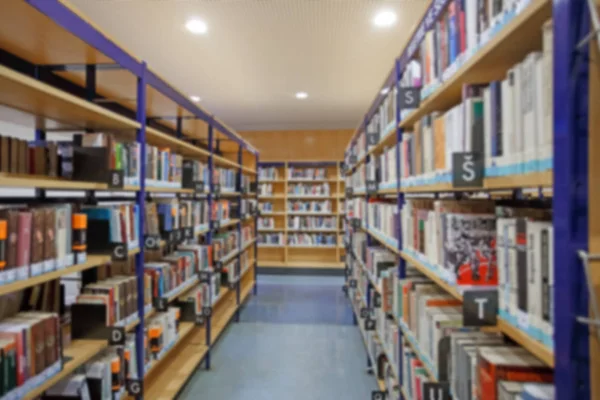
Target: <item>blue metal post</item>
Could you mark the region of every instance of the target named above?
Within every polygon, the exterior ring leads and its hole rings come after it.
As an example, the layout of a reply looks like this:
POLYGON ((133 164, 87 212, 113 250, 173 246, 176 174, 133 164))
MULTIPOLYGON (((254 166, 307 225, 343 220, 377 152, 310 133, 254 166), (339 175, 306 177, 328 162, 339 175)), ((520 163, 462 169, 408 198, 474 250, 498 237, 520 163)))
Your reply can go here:
POLYGON ((554 59, 554 170, 553 205, 555 286, 554 291, 554 302, 555 382, 557 399, 590 399, 589 334, 587 325, 576 323, 576 316, 588 316, 588 299, 585 274, 576 252, 588 249, 588 93, 588 44, 577 50, 576 45, 590 32, 589 11, 585 0, 553 0, 554 59))
MULTIPOLYGON (((138 291, 138 315, 140 323, 136 326, 136 354, 138 369, 138 378, 143 380, 144 376, 144 297, 144 247, 140 242, 140 252, 136 256, 135 263, 138 291)), ((140 146, 140 156, 142 161, 145 160, 146 152, 146 63, 142 63, 141 75, 137 79, 137 105, 136 118, 140 125, 137 134, 137 141, 140 146)), ((145 162, 140 162, 140 188, 135 199, 138 207, 138 215, 139 233, 144 232, 145 216, 145 183, 146 169, 145 162)))
MULTIPOLYGON (((241 213, 240 216, 240 220, 238 223, 238 241, 240 250, 237 255, 237 263, 240 273, 238 280, 236 284, 236 301, 237 307, 235 315, 235 321, 239 323, 240 290, 241 292, 241 247, 243 243, 242 240, 241 229, 243 222, 241 213)), ((241 205, 243 198, 242 189, 242 174, 243 174, 241 165, 242 163, 242 153, 243 149, 241 145, 239 145, 237 161, 240 166, 238 171, 237 182, 237 186, 239 193, 238 199, 239 203, 239 209, 241 212, 241 205)))
MULTIPOLYGON (((210 154, 208 159, 209 179, 209 192, 207 196, 207 204, 209 212, 209 220, 212 221, 212 194, 214 190, 214 171, 213 148, 213 126, 211 122, 208 127, 208 150, 210 154)), ((206 343, 208 350, 205 359, 205 363, 206 369, 210 369, 210 364, 211 356, 210 358, 211 344, 211 324, 212 316, 209 316, 206 320, 206 343)), ((209 230, 206 236, 207 244, 208 246, 212 246, 212 224, 210 221, 209 224, 209 230)), ((213 264, 215 261, 213 258, 213 264)), ((211 300, 212 302, 212 295, 211 300)))
MULTIPOLYGON (((254 238, 256 239, 254 243, 254 253, 255 257, 254 268, 254 285, 253 292, 255 296, 257 293, 257 283, 258 251, 258 225, 256 217, 254 223, 254 238)), ((255 167, 256 172, 255 179, 256 189, 255 187, 256 205, 258 208, 259 200, 258 190, 259 180, 259 175, 258 171, 259 167, 259 155, 257 152, 255 159, 256 162, 255 167)))
MULTIPOLYGON (((366 175, 365 177, 365 195, 366 203, 365 208, 366 206, 365 215, 365 228, 371 228, 369 224, 368 211, 368 204, 369 197, 366 190, 366 175)), ((372 239, 371 235, 367 231, 367 246, 371 246, 372 244, 372 239)), ((367 129, 368 121, 365 115, 365 118, 363 124, 365 131, 365 135, 367 129)), ((369 163, 370 156, 367 156, 367 158, 365 161, 365 174, 367 168, 366 168, 368 161, 369 163)), ((354 171, 356 172, 356 168, 354 171)))

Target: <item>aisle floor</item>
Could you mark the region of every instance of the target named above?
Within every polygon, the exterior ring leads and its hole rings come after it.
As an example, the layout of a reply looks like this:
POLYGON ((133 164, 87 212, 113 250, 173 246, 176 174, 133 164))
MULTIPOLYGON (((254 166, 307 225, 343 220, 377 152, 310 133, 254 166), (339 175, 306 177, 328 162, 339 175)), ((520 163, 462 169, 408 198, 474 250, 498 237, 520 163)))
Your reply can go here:
POLYGON ((372 391, 377 389, 375 378, 366 373, 366 351, 359 331, 352 321, 352 311, 341 290, 343 279, 335 277, 267 276, 258 277, 258 295, 251 298, 242 310, 239 323, 232 322, 212 352, 211 370, 198 369, 182 393, 179 399, 258 400, 283 399, 290 400, 369 399, 372 391))

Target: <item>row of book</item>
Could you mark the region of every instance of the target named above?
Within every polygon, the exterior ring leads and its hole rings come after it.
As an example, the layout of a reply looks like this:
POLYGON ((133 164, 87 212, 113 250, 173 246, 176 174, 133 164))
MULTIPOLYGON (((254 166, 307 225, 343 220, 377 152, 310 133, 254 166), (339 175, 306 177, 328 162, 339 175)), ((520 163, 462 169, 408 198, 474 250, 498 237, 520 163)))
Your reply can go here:
POLYGON ((94 206, 83 206, 81 212, 87 215, 88 225, 88 248, 91 253, 104 253, 112 251, 113 244, 118 243, 123 243, 129 249, 134 249, 139 247, 139 209, 136 203, 130 202, 108 202, 94 206))
POLYGON ((87 251, 86 233, 88 229, 87 214, 79 212, 69 203, 52 205, 31 207, 17 206, 6 206, 0 210, 0 284, 5 284, 71 266, 79 261, 84 262, 87 251))
POLYGON ((317 196, 328 196, 331 194, 330 189, 330 185, 326 183, 321 184, 294 184, 288 185, 288 194, 298 195, 317 196))
MULTIPOLYGON (((219 260, 227 257, 239 250, 241 244, 239 235, 237 230, 232 230, 225 232, 221 232, 215 235, 212 240, 213 244, 213 253, 215 260, 219 260)), ((251 229, 247 226, 242 229, 251 229)))
POLYGON ((302 229, 328 229, 335 230, 337 226, 337 217, 304 216, 295 216, 293 217, 288 217, 288 228, 301 230, 302 229))
POLYGON ((315 212, 332 213, 332 202, 329 200, 325 200, 323 201, 287 201, 287 207, 288 211, 293 212, 315 212))
POLYGON ((262 217, 257 219, 257 227, 260 229, 274 229, 275 227, 275 223, 274 218, 270 217, 262 217))
POLYGON ((293 234, 287 234, 287 242, 288 246, 313 246, 317 247, 321 246, 326 247, 332 247, 336 246, 337 242, 337 238, 335 234, 318 234, 297 233, 293 234))
POLYGON ((145 217, 144 234, 149 235, 159 235, 164 238, 167 233, 176 229, 185 228, 191 228, 198 230, 208 227, 209 221, 208 203, 205 199, 189 200, 173 198, 156 198, 151 202, 147 202, 145 209, 145 217))
POLYGON ((259 181, 275 180, 279 179, 279 175, 278 168, 276 167, 259 167, 258 174, 259 181))
POLYGON ((258 234, 257 242, 260 247, 260 245, 279 246, 283 246, 285 242, 284 235, 283 233, 265 233, 263 232, 258 234))
POLYGON ((261 201, 259 204, 259 211, 267 213, 272 212, 274 211, 272 202, 267 202, 261 201))
POLYGON ((236 178, 238 175, 238 170, 229 168, 225 168, 215 167, 214 172, 214 183, 218 183, 220 185, 221 191, 226 192, 232 192, 236 191, 236 178))
POLYGON ((115 398, 121 398, 126 392, 126 379, 137 378, 137 360, 134 334, 127 334, 124 346, 110 346, 87 363, 74 374, 60 381, 45 392, 42 398, 44 400, 80 399, 96 399, 107 400, 115 398))
POLYGON ((146 369, 154 362, 162 358, 164 351, 177 341, 179 337, 179 331, 180 309, 177 307, 169 307, 166 312, 161 312, 149 318, 145 325, 144 332, 145 337, 144 344, 144 360, 146 369))
POLYGON ((307 179, 322 180, 327 179, 327 170, 324 168, 304 168, 288 167, 288 180, 298 179, 307 180, 307 179))
POLYGON ((273 194, 273 184, 267 183, 260 183, 258 186, 258 195, 261 196, 272 196, 273 194))

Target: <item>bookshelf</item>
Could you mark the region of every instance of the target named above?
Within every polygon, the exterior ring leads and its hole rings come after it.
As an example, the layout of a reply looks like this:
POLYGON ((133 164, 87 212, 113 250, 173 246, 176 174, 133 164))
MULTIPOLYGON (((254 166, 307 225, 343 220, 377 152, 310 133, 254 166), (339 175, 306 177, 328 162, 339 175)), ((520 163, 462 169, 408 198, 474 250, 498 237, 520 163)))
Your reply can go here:
MULTIPOLYGON (((28 1, 6 0, 0 18, 0 49, 3 54, 0 76, 1 119, 35 132, 33 144, 16 135, 0 134, 0 187, 3 191, 1 220, 11 233, 11 212, 17 212, 19 228, 28 224, 27 216, 32 215, 31 231, 43 231, 38 242, 27 243, 26 229, 18 231, 18 240, 32 259, 17 267, 9 259, 0 272, 0 292, 8 313, 2 321, 5 330, 12 316, 37 321, 24 328, 33 337, 55 336, 56 358, 44 366, 36 364, 24 380, 2 390, 1 397, 33 399, 61 388, 56 384, 69 381, 89 362, 111 369, 107 356, 119 355, 123 366, 127 364, 129 375, 119 372, 117 398, 174 398, 202 361, 208 370, 213 346, 256 287, 256 196, 258 152, 226 124, 191 101, 139 59, 116 44, 90 20, 60 0, 28 1), (77 179, 68 174, 67 162, 76 165, 91 153, 101 155, 78 170, 110 172, 106 177, 122 176, 119 182, 87 176, 77 179), (34 219, 38 214, 45 218, 67 211, 68 225, 50 235, 34 219), (61 140, 72 153, 65 153, 48 137, 54 132, 79 132, 81 136, 61 140), (166 341, 157 347, 149 337, 158 325, 166 341), (177 279, 169 279, 169 285, 152 277, 177 269, 177 279), (126 340, 113 345, 115 331, 126 340), (26 310, 17 296, 28 296, 26 310), (69 253, 63 258, 49 250, 65 251, 69 253), (42 255, 40 262, 34 263, 34 251, 42 255), (29 309, 48 313, 43 315, 28 313, 29 309), (4 164, 9 148, 11 163, 4 164), (63 231, 73 242, 62 239, 63 231), (85 291, 94 284, 96 292, 85 291), (36 189, 24 192, 13 189, 36 189)), ((12 354, 7 346, 2 354, 12 354)))
MULTIPOLYGON (((596 182, 592 144, 598 115, 590 109, 598 92, 597 64, 586 60, 578 71, 571 69, 574 48, 598 55, 597 39, 584 43, 591 27, 577 28, 572 21, 589 19, 592 13, 584 3, 562 7, 548 0, 525 1, 494 16, 486 31, 479 33, 474 46, 465 48, 455 37, 441 39, 448 47, 435 48, 434 35, 450 35, 443 27, 453 23, 454 2, 433 1, 389 73, 345 150, 346 207, 344 244, 346 248, 347 292, 367 348, 367 365, 375 368, 378 380, 395 376, 391 384, 379 389, 394 398, 413 398, 416 373, 420 382, 449 384, 453 396, 464 397, 454 389, 469 377, 453 364, 451 377, 439 363, 437 346, 420 333, 430 319, 454 321, 461 328, 468 304, 474 297, 486 293, 498 300, 488 320, 462 338, 455 327, 442 333, 475 348, 464 354, 482 356, 480 346, 501 346, 485 354, 519 354, 547 385, 538 387, 558 398, 598 397, 598 337, 584 316, 597 320, 592 308, 599 275, 582 266, 581 251, 594 250, 592 214, 596 182), (451 231, 449 217, 458 225, 468 220, 494 223, 478 232, 490 239, 493 256, 480 253, 477 262, 453 259, 454 255, 476 251, 460 247, 463 237, 444 236, 451 231), (453 172, 460 173, 460 165, 451 158, 453 151, 482 155, 481 182, 468 187, 453 183, 453 172), (415 295, 401 302, 417 302, 416 310, 397 308, 396 301, 379 306, 377 298, 393 290, 392 299, 404 290, 415 295), (467 121, 462 128, 453 126, 453 118, 477 104, 481 129, 467 121), (519 258, 510 258, 513 230, 532 243, 519 258), (513 79, 523 83, 520 94, 531 95, 535 110, 509 102, 515 96, 513 79), (520 123, 543 133, 532 141, 532 135, 523 136, 523 145, 502 147, 507 139, 519 141, 520 123), (410 89, 420 100, 407 107, 401 95, 410 89), (419 303, 420 295, 438 300, 435 310, 419 303), (465 148, 457 148, 449 137, 466 137, 465 148), (383 371, 374 367, 380 355, 387 357, 383 371), (513 276, 527 271, 528 286, 513 276), (507 136, 497 137, 500 121, 507 136), (498 103, 496 95, 500 92, 507 103, 498 103), (533 263, 544 270, 526 270, 533 263), (588 125, 575 122, 589 116, 588 125), (481 147, 470 140, 482 137, 481 147), (575 195, 573 181, 581 182, 575 195), (512 105, 516 114, 507 114, 512 105), (537 248, 536 242, 550 246, 537 248), (581 347, 568 346, 576 341, 581 347)), ((599 264, 594 255, 588 265, 599 264)), ((464 33, 449 27, 460 38, 464 33)))
POLYGON ((344 255, 340 234, 343 227, 343 200, 344 184, 338 162, 285 161, 260 163, 258 195, 261 219, 273 223, 264 227, 259 220, 258 233, 272 237, 279 235, 280 243, 259 243, 258 266, 266 268, 315 268, 338 269, 343 267, 343 263, 339 261, 344 255), (291 244, 288 240, 304 234, 311 238, 316 235, 330 235, 331 243, 324 244, 300 243, 291 244), (311 189, 316 194, 305 194, 311 189), (312 224, 316 222, 317 226, 302 226, 312 224), (293 228, 290 224, 300 224, 293 228), (315 170, 321 170, 317 176, 315 170), (329 224, 324 226, 319 224, 329 224))

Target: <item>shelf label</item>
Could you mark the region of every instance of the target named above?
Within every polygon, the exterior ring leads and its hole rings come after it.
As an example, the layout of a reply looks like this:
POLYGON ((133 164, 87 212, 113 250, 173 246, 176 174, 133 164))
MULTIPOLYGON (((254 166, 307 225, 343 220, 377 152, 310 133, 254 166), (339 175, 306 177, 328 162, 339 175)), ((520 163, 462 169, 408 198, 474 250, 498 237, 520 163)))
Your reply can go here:
POLYGON ((218 230, 220 227, 220 221, 218 220, 215 220, 211 221, 211 226, 212 230, 218 230))
POLYGON ((448 382, 423 382, 423 400, 449 400, 451 399, 450 395, 449 384, 448 382))
POLYGON ((126 261, 128 258, 128 253, 127 248, 124 243, 113 243, 113 248, 111 252, 111 260, 114 261, 126 261))
POLYGON ((358 218, 354 218, 351 220, 351 224, 352 228, 356 230, 361 228, 361 220, 358 218))
POLYGON ((360 317, 364 319, 364 318, 368 318, 371 314, 371 309, 370 309, 366 307, 362 307, 360 310, 360 317))
POLYGON ((214 266, 215 272, 219 273, 221 272, 223 268, 223 264, 222 261, 218 260, 220 261, 216 261, 214 266))
POLYGON ((113 189, 122 189, 124 186, 124 171, 122 170, 111 170, 109 171, 108 188, 113 189))
POLYGON ((175 237, 174 240, 175 243, 181 243, 183 240, 183 234, 182 229, 178 228, 179 229, 175 229, 174 232, 175 237))
POLYGON ((483 186, 484 170, 485 172, 483 155, 479 152, 456 152, 452 154, 452 186, 456 188, 480 188, 483 186))
POLYGON ((202 315, 196 315, 195 318, 195 325, 199 326, 204 325, 205 319, 206 318, 202 315))
POLYGON ((119 327, 113 326, 115 327, 111 327, 109 334, 109 345, 124 345, 126 336, 125 333, 125 328, 123 327, 119 327))
POLYGON ((194 229, 191 227, 186 227, 182 229, 184 229, 184 233, 183 235, 185 239, 194 239, 194 229))
POLYGON ((497 324, 498 302, 498 294, 497 290, 472 290, 463 292, 463 322, 465 327, 495 326, 497 324))
POLYGON ((345 285, 342 286, 342 290, 347 296, 348 292, 348 287, 345 285))
POLYGON ((205 305, 202 309, 202 315, 206 318, 211 317, 212 315, 212 307, 206 306, 205 305))
POLYGON ((364 322, 365 331, 374 331, 375 329, 376 324, 375 320, 374 320, 370 318, 366 318, 364 322))
POLYGON ((157 311, 159 312, 163 312, 167 311, 168 305, 168 298, 162 297, 158 298, 155 298, 154 301, 154 305, 157 311))
POLYGON ((349 282, 349 287, 354 289, 357 288, 357 280, 355 279, 350 279, 349 282))
POLYGON ((398 93, 398 103, 401 110, 418 108, 420 105, 420 95, 421 87, 400 87, 398 93))
POLYGON ((213 193, 216 198, 220 197, 221 193, 221 187, 220 183, 214 183, 213 186, 213 193))
POLYGON ((353 187, 346 187, 345 191, 346 197, 349 197, 353 196, 354 190, 353 192, 353 187))
POLYGON ((373 304, 374 308, 381 308, 382 302, 381 294, 375 291, 373 299, 373 304))
POLYGON ((198 180, 200 181, 194 181, 194 187, 193 185, 194 192, 196 195, 200 195, 205 193, 205 186, 204 181, 198 180))
POLYGON ((371 400, 385 400, 386 398, 386 393, 383 391, 373 391, 371 394, 371 400))
POLYGON ((378 185, 377 181, 373 180, 367 180, 366 183, 366 188, 367 194, 374 194, 376 193, 378 189, 378 185))
POLYGON ((348 277, 352 276, 352 268, 349 266, 348 265, 345 269, 345 273, 346 277, 348 277))
POLYGON ((380 136, 379 132, 374 132, 372 133, 367 133, 366 137, 368 146, 374 146, 378 144, 380 140, 380 136))
POLYGON ((145 235, 144 240, 144 248, 147 250, 159 250, 160 248, 160 243, 161 239, 159 235, 145 235))
POLYGON ((198 272, 198 278, 201 283, 209 283, 210 281, 211 276, 211 272, 206 270, 202 270, 198 272))
POLYGON ((143 386, 141 381, 137 379, 127 379, 126 383, 126 387, 127 393, 131 396, 136 397, 134 398, 139 399, 143 398, 143 386))
POLYGON ((356 164, 358 160, 357 159, 357 155, 353 154, 349 156, 349 164, 353 165, 356 164))

